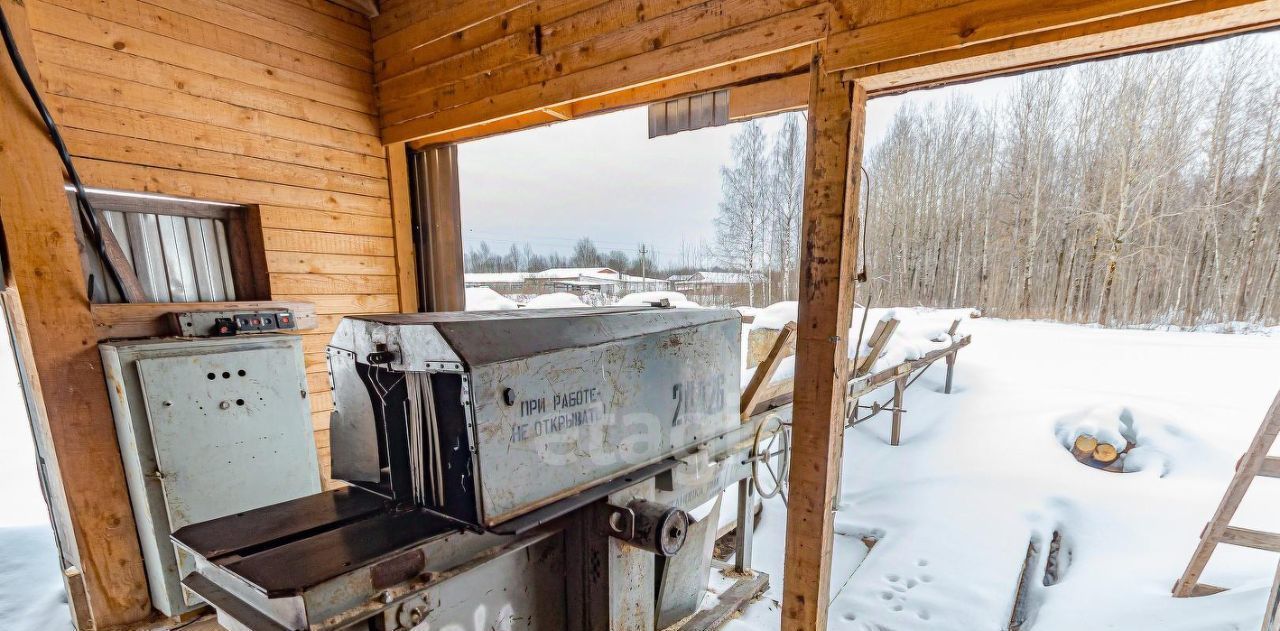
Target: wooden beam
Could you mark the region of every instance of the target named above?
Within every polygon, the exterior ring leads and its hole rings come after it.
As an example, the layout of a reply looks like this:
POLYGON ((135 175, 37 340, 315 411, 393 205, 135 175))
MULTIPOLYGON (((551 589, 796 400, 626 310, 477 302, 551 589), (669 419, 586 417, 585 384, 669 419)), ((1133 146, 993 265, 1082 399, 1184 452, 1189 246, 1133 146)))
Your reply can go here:
POLYGON ((457 130, 576 101, 697 72, 812 44, 825 36, 828 10, 825 4, 811 8, 802 9, 589 68, 577 73, 561 75, 500 94, 491 94, 479 101, 445 109, 390 125, 383 130, 383 142, 395 142, 457 130))
POLYGON ((379 9, 377 0, 329 0, 336 5, 350 10, 371 18, 379 15, 379 9))
MULTIPOLYGON (((693 94, 726 88, 731 89, 730 108, 733 117, 734 90, 779 79, 796 77, 805 84, 799 93, 799 108, 806 107, 808 96, 808 70, 811 54, 809 48, 797 48, 685 75, 574 101, 556 108, 576 119, 693 94)), ((509 132, 523 130, 558 122, 560 117, 542 110, 443 134, 429 135, 408 144, 416 150, 436 145, 476 139, 509 132)), ((746 110, 756 106, 749 104, 758 100, 756 95, 747 95, 747 104, 738 112, 747 118, 746 110)))
POLYGON ((181 332, 175 327, 170 315, 175 313, 238 310, 249 310, 266 311, 278 309, 289 309, 294 315, 296 331, 303 332, 317 327, 316 307, 313 303, 302 301, 240 301, 236 302, 166 303, 96 304, 90 307, 97 340, 143 338, 177 335, 181 332))
POLYGON ((796 328, 796 322, 788 322, 780 331, 765 359, 758 365, 741 397, 740 404, 740 414, 741 420, 746 421, 762 397, 764 390, 771 382, 781 360, 788 352, 791 340, 796 328))
POLYGON ((807 73, 801 74, 733 87, 729 92, 729 117, 731 121, 737 122, 782 112, 800 110, 807 107, 809 78, 807 73))
POLYGON ((1280 478, 1280 457, 1265 457, 1258 474, 1260 476, 1272 478, 1280 478))
MULTIPOLYGON (((66 561, 78 563, 93 622, 97 628, 133 623, 151 615, 147 583, 97 347, 97 336, 91 314, 68 199, 64 191, 63 168, 49 137, 8 59, 0 64, 0 212, 12 281, 16 288, 31 344, 32 362, 24 367, 41 388, 27 394, 41 399, 35 403, 37 431, 46 435, 57 457, 56 475, 64 492, 65 505, 55 494, 53 512, 70 525, 72 541, 60 541, 66 561)), ((15 0, 0 0, 23 57, 37 85, 41 85, 24 4, 15 0)))
POLYGON ((846 79, 861 79, 873 96, 954 82, 970 80, 1073 62, 1182 44, 1280 25, 1280 2, 1244 0, 1197 0, 1086 23, 1057 28, 959 48, 933 52, 871 64, 846 71, 846 79))
POLYGON ((857 207, 859 179, 850 175, 857 172, 862 159, 866 93, 860 85, 843 82, 838 74, 829 74, 821 54, 814 58, 810 91, 800 272, 795 389, 792 438, 792 465, 788 508, 782 624, 783 631, 818 631, 826 629, 833 531, 832 510, 840 469, 848 368, 847 348, 853 305, 858 226, 857 207))
POLYGON ((418 286, 415 257, 412 215, 413 211, 410 184, 407 149, 404 143, 395 143, 387 147, 388 165, 388 183, 390 190, 397 276, 397 291, 400 301, 400 311, 404 313, 414 313, 419 311, 418 286))
POLYGON ((1028 2, 1024 0, 973 0, 937 9, 913 14, 832 34, 828 41, 830 69, 835 70, 855 67, 942 50, 962 48, 985 42, 1061 27, 1086 23, 1171 4, 1170 0, 1099 0, 1056 2, 1028 2))
POLYGON ((530 4, 532 0, 454 0, 450 2, 423 2, 419 0, 398 3, 396 8, 405 7, 404 15, 390 8, 372 21, 372 29, 375 39, 373 47, 375 60, 382 61, 398 53, 437 41, 483 21, 530 4))
POLYGON ((1229 526, 1224 529, 1221 541, 1224 543, 1267 551, 1280 552, 1280 534, 1276 533, 1229 526))

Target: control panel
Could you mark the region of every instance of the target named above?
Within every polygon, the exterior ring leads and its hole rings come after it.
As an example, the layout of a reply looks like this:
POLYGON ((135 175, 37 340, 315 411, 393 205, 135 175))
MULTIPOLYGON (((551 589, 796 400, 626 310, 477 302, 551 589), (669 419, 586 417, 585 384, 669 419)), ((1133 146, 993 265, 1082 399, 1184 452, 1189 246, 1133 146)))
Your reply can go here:
POLYGON ((185 337, 226 337, 248 333, 256 333, 296 329, 296 322, 293 312, 286 310, 246 312, 216 311, 186 312, 175 314, 180 334, 185 337))

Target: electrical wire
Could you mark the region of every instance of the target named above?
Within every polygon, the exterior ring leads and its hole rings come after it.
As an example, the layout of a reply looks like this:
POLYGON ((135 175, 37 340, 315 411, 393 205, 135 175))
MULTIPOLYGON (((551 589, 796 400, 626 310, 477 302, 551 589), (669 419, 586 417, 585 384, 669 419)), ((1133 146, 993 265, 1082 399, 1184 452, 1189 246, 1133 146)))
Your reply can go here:
MULTIPOLYGON (((119 271, 107 256, 99 223, 84 186, 72 162, 70 153, 23 60, 3 9, 0 9, 0 32, 12 64, 41 118, 57 151, 74 188, 78 206, 78 214, 84 231, 95 247, 106 269, 122 295, 126 293, 119 271)), ((89 291, 91 300, 93 288, 90 284, 89 291)))

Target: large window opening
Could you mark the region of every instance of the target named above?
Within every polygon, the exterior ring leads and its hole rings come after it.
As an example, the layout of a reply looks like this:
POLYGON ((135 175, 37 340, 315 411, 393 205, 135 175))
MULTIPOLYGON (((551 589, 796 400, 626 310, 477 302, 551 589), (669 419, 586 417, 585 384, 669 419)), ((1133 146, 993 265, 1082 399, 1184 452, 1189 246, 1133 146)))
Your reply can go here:
MULTIPOLYGON (((1273 366, 1280 349, 1280 33, 1264 33, 871 100, 867 107, 859 271, 849 349, 853 395, 847 406, 831 568, 831 626, 878 628, 1079 628, 1079 603, 1106 626, 1143 631, 1168 628, 1172 613, 1189 628, 1258 628, 1277 564, 1274 552, 1220 545, 1201 580, 1229 591, 1210 597, 1175 601, 1169 593, 1277 392, 1273 366), (950 362, 919 363, 964 342, 950 362)), ((799 229, 799 184, 803 179, 804 114, 790 114, 672 133, 671 111, 633 110, 460 145, 463 239, 467 254, 468 308, 523 308, 571 304, 639 304, 626 280, 642 275, 702 306, 738 306, 743 315, 743 387, 797 314, 799 229)), ((754 541, 754 567, 783 577, 787 505, 778 497, 765 499, 754 541)), ((1276 534, 1280 488, 1262 481, 1251 488, 1232 524, 1241 529, 1276 534)), ((738 623, 759 630, 779 628, 781 587, 772 580, 765 598, 747 607, 738 623)), ((794 359, 783 358, 767 384, 769 395, 794 393, 794 359)), ((686 125, 677 102, 674 129, 686 125)))

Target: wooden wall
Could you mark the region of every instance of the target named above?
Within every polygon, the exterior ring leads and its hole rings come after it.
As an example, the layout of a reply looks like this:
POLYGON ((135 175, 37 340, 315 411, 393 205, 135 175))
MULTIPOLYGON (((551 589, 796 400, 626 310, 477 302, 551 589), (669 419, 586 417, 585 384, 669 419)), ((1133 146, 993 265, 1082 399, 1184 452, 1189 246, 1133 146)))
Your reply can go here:
POLYGON ((758 78, 804 73, 812 56, 808 46, 825 37, 830 6, 816 0, 566 0, 519 1, 383 0, 383 12, 373 22, 378 97, 385 139, 389 142, 425 138, 429 142, 443 142, 557 121, 590 113, 647 103, 670 95, 707 90, 758 78))
POLYGON ((366 17, 320 0, 26 0, 45 95, 87 185, 259 205, 273 299, 313 301, 317 306, 319 329, 303 336, 314 425, 325 478, 328 470, 328 416, 332 406, 323 354, 328 338, 342 314, 398 311, 397 262, 385 156, 372 99, 373 46, 366 17))
POLYGON ((730 88, 730 104, 741 103, 736 119, 805 106, 808 82, 796 77, 807 71, 815 42, 825 45, 828 71, 859 82, 875 95, 1171 45, 1280 25, 1280 5, 1273 0, 1106 0, 1042 3, 1019 0, 896 0, 884 2, 796 0, 383 0, 383 13, 373 20, 375 71, 383 140, 423 146, 486 136, 714 89, 730 88))

